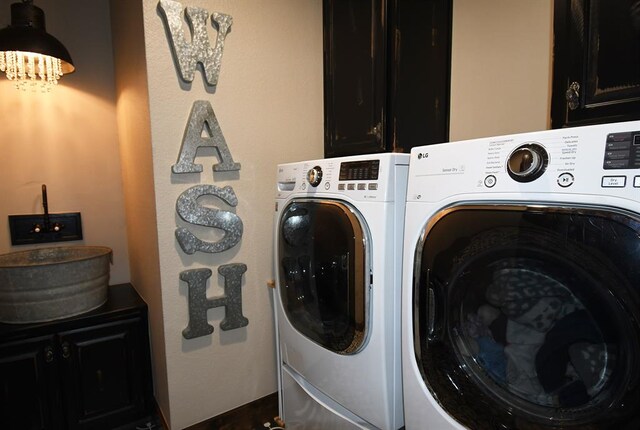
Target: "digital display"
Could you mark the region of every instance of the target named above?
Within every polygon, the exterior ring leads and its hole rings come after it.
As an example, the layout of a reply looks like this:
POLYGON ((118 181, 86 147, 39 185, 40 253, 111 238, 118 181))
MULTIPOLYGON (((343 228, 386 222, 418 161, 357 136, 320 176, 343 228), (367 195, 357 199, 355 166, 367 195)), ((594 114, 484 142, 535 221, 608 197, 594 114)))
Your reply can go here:
POLYGON ((632 132, 626 132, 612 133, 607 136, 603 168, 608 170, 611 169, 640 169, 640 131, 634 131, 632 132))
POLYGON ((368 160, 364 161, 345 162, 341 163, 340 168, 339 180, 342 181, 365 180, 377 180, 379 175, 379 170, 380 160, 368 160))

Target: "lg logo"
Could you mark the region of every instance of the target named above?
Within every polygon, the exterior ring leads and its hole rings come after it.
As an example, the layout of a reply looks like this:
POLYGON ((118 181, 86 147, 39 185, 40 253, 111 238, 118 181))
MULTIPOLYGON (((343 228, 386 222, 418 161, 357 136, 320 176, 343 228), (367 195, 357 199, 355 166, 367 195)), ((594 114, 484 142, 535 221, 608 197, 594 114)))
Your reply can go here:
POLYGON ((418 160, 420 160, 424 158, 424 159, 428 158, 429 154, 426 152, 424 153, 418 153, 417 158, 418 156, 418 160))

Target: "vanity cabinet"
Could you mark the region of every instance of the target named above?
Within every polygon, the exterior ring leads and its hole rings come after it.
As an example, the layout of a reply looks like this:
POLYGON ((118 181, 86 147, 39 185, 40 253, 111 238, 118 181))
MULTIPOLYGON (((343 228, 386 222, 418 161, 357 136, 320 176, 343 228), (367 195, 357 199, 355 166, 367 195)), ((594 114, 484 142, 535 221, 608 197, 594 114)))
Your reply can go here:
POLYGON ((324 69, 324 154, 329 157, 385 152, 410 152, 411 147, 448 141, 449 112, 452 0, 323 0, 324 69))
POLYGON ((0 324, 0 426, 3 430, 112 429, 144 420, 152 413, 154 405, 152 386, 146 305, 129 284, 110 286, 108 302, 99 309, 78 316, 53 322, 15 325, 0 324))

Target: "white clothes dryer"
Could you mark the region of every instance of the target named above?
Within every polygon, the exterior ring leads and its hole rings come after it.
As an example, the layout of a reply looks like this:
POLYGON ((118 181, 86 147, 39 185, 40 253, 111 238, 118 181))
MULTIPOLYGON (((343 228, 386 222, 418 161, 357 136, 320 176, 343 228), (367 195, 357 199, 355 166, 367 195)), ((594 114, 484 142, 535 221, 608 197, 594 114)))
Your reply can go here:
POLYGON ((400 344, 400 303, 402 239, 409 155, 387 153, 316 160, 278 165, 275 228, 276 312, 280 371, 281 415, 289 429, 359 428, 396 429, 403 427, 400 344))
POLYGON ((534 132, 419 147, 412 149, 407 194, 402 302, 403 379, 406 429, 629 429, 640 427, 640 121, 534 132))

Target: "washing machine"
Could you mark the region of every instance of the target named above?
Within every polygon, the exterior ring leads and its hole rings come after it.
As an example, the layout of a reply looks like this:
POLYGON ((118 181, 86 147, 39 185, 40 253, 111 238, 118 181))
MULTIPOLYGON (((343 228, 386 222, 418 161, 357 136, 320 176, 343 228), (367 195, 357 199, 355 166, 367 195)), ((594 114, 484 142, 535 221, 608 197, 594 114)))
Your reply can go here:
POLYGON ((400 304, 402 240, 409 154, 386 153, 326 159, 279 165, 277 172, 275 230, 276 312, 278 341, 281 414, 288 429, 397 429, 403 426, 400 344, 400 304))
POLYGON ((411 154, 406 207, 402 305, 404 405, 406 429, 640 429, 640 122, 624 122, 487 138, 413 148, 411 154))

